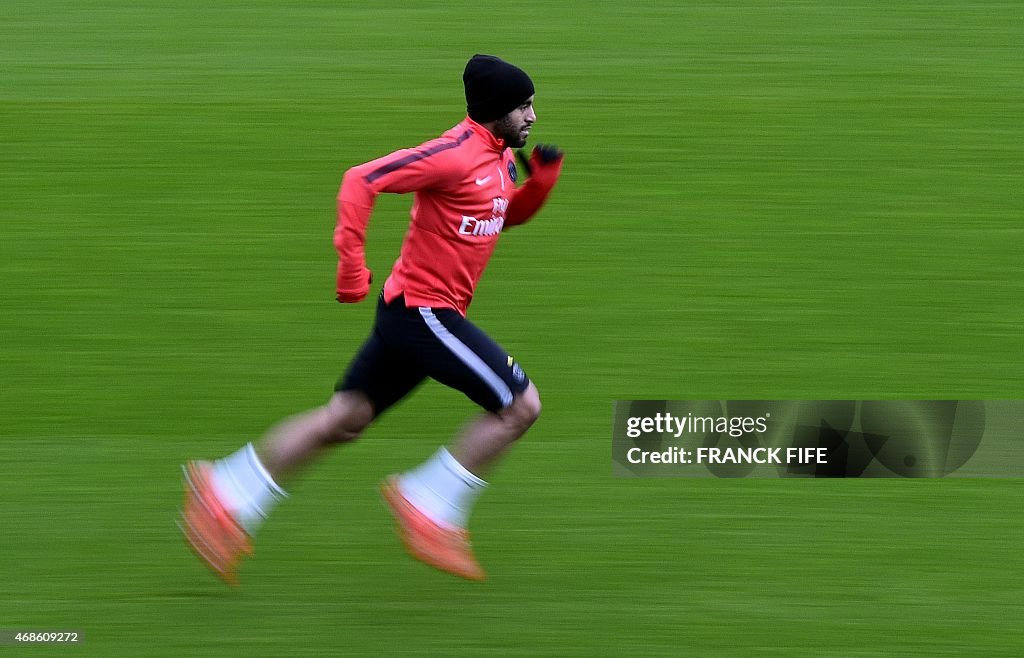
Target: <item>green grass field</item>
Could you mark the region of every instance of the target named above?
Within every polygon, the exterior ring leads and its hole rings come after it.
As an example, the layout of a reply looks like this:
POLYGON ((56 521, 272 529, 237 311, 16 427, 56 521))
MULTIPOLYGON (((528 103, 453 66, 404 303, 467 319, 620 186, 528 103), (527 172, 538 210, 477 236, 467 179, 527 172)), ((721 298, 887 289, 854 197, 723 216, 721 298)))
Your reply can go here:
MULTIPOLYGON (((1018 2, 664 2, 484 5, 457 1, 375 6, 344 2, 13 2, 0 17, 0 419, 4 491, 0 499, 0 629, 78 629, 87 637, 80 647, 39 647, 31 655, 780 655, 1024 655, 1021 480, 760 480, 611 478, 610 424, 615 399, 1014 399, 1022 397, 1024 96, 1024 28, 1018 2), (474 515, 474 538, 491 580, 480 586, 445 577, 404 557, 375 489, 379 478, 424 459, 474 412, 470 403, 437 385, 427 385, 351 447, 335 452, 289 487, 293 494, 264 528, 237 591, 220 586, 189 554, 174 527, 183 459, 222 456, 289 414, 322 402, 369 329, 373 306, 334 303, 333 198, 346 167, 435 136, 463 118, 461 68, 473 52, 497 53, 529 70, 537 84, 535 142, 556 142, 568 153, 562 181, 541 216, 500 243, 469 315, 517 356, 541 390, 545 415, 495 474, 474 515)), ((369 264, 383 281, 407 225, 408 197, 381 198, 370 229, 369 264)))

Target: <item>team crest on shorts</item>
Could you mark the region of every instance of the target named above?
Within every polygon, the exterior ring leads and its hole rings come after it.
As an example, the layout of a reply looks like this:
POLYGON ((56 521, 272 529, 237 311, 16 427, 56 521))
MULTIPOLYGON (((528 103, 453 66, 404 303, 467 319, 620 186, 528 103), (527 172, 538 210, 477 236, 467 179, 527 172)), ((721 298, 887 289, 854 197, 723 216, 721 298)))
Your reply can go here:
POLYGON ((507 166, 509 177, 514 184, 517 180, 517 170, 516 166, 514 162, 510 161, 507 166))
POLYGON ((525 378, 525 374, 521 368, 518 363, 515 363, 513 358, 510 354, 507 357, 507 365, 512 368, 512 373, 513 379, 517 382, 522 382, 525 378))

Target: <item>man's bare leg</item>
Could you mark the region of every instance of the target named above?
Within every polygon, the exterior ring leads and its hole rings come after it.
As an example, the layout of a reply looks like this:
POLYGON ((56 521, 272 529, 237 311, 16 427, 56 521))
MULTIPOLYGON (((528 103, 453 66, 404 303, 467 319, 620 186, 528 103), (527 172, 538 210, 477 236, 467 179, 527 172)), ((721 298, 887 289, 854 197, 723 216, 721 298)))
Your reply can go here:
POLYGON ((256 451, 264 467, 276 482, 280 482, 309 463, 325 448, 332 444, 350 442, 357 438, 374 417, 373 406, 365 394, 357 391, 346 391, 334 394, 327 404, 311 410, 288 418, 269 430, 256 447, 256 451))
POLYGON ((481 415, 464 428, 450 449, 452 456, 465 468, 478 477, 483 476, 498 460, 508 447, 528 430, 540 415, 541 405, 537 389, 531 381, 528 387, 509 407, 498 412, 481 415))
POLYGON ((196 461, 185 464, 186 496, 180 525, 187 541, 199 557, 222 579, 231 584, 237 583, 236 570, 243 557, 252 552, 249 538, 277 501, 286 496, 277 481, 308 463, 328 444, 354 440, 373 419, 373 407, 364 394, 352 392, 336 393, 326 405, 287 419, 270 430, 261 442, 259 452, 249 443, 228 457, 212 463, 196 461))
POLYGON ((511 406, 496 412, 483 414, 468 424, 453 443, 451 449, 442 448, 432 457, 418 467, 404 474, 398 479, 397 486, 408 501, 432 520, 446 527, 465 528, 472 504, 487 485, 482 478, 513 442, 523 435, 538 418, 541 408, 539 394, 531 382, 527 389, 515 398, 511 406))
POLYGON ((495 463, 509 446, 529 429, 540 414, 540 399, 532 383, 508 408, 481 416, 469 424, 455 441, 452 452, 444 448, 414 470, 388 479, 383 486, 383 494, 398 522, 401 535, 408 551, 416 558, 434 567, 471 580, 484 580, 485 574, 474 555, 465 530, 472 503, 487 484, 479 476, 495 463))
POLYGON ((314 460, 325 449, 333 444, 349 442, 357 438, 374 417, 373 405, 363 393, 351 391, 337 393, 324 405, 288 418, 271 428, 256 446, 249 444, 212 465, 212 484, 225 509, 249 532, 253 532, 278 501, 286 496, 280 483, 314 460))

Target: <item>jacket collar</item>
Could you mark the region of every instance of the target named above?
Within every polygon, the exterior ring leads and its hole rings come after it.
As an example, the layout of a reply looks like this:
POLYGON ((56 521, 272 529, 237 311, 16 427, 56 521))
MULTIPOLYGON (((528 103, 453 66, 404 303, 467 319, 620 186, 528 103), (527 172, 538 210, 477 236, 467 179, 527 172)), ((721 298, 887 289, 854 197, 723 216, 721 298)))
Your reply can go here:
POLYGON ((467 116, 463 122, 469 128, 480 138, 488 149, 500 153, 504 151, 507 147, 503 139, 498 138, 488 129, 479 123, 467 116))

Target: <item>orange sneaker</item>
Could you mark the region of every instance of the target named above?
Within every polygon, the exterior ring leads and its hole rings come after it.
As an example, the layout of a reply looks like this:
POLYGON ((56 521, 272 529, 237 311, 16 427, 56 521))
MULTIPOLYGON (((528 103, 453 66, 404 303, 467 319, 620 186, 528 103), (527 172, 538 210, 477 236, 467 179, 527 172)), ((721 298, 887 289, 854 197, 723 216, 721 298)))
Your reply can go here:
POLYGON ((397 522, 399 534, 408 552, 415 558, 438 569, 469 580, 482 581, 486 576, 473 554, 469 539, 469 535, 465 530, 444 528, 430 519, 405 498, 398 486, 397 476, 390 476, 381 485, 381 491, 384 499, 397 522))
POLYGON ((211 479, 212 463, 193 461, 183 465, 185 492, 185 500, 179 525, 188 544, 198 557, 219 577, 230 585, 237 585, 236 569, 242 558, 253 553, 249 536, 220 503, 213 489, 211 479))

